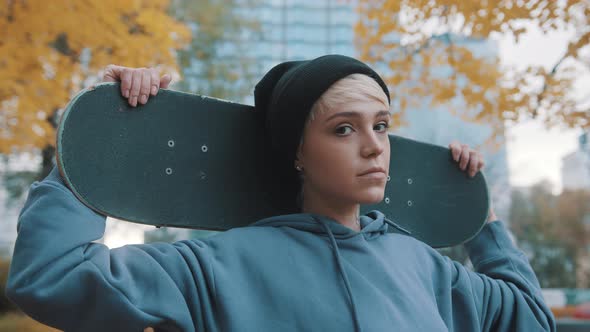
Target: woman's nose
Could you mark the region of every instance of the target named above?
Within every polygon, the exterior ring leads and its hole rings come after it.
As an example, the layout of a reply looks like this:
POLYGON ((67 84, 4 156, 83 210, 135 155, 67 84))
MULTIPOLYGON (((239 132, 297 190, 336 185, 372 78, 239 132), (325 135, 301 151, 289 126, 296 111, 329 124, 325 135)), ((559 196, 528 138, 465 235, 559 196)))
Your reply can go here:
MULTIPOLYGON (((363 157, 370 157, 377 156, 383 153, 385 147, 385 143, 382 137, 379 137, 384 134, 374 132, 376 131, 371 130, 371 132, 367 134, 363 141, 362 152, 363 157)), ((388 139, 388 137, 385 138, 388 139)))

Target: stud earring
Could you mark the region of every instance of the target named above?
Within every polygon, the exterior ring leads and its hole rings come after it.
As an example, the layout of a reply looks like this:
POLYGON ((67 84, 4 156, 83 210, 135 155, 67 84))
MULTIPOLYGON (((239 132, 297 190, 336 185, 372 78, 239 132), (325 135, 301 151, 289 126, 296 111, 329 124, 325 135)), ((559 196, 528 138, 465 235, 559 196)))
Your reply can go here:
POLYGON ((300 165, 296 165, 295 167, 297 170, 297 171, 301 172, 302 171, 302 167, 300 165))

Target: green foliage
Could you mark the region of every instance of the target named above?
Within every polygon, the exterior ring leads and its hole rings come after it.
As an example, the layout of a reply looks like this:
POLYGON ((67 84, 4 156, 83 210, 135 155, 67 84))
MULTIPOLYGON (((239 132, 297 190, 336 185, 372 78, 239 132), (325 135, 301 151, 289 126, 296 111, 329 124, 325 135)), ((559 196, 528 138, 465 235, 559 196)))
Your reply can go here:
POLYGON ((3 184, 8 194, 5 203, 6 208, 9 208, 18 202, 19 199, 23 196, 25 192, 29 187, 35 180, 39 173, 32 171, 15 171, 13 172, 5 172, 3 180, 3 184))
POLYGON ((178 89, 195 93, 239 102, 251 94, 251 88, 257 75, 256 59, 244 56, 248 48, 254 46, 247 42, 250 36, 261 33, 260 26, 258 20, 245 14, 243 10, 256 5, 257 0, 246 1, 232 0, 173 0, 170 7, 171 14, 179 20, 192 27, 193 37, 188 47, 178 52, 178 60, 183 72, 184 80, 175 84, 178 89))
POLYGON ((148 243, 161 242, 171 243, 177 241, 177 234, 166 227, 162 228, 158 228, 144 232, 144 243, 148 243))
POLYGON ((161 242, 171 243, 187 239, 191 239, 204 238, 218 233, 217 231, 199 230, 191 230, 181 231, 178 229, 173 229, 164 227, 146 231, 144 234, 144 243, 148 243, 161 242))
POLYGON ((529 256, 531 264, 536 273, 542 287, 549 288, 586 288, 590 286, 588 282, 588 269, 587 265, 589 238, 587 228, 584 222, 590 211, 590 193, 582 191, 574 192, 566 191, 557 196, 552 194, 549 186, 541 182, 527 190, 514 190, 512 195, 511 220, 514 234, 518 240, 519 245, 529 256))

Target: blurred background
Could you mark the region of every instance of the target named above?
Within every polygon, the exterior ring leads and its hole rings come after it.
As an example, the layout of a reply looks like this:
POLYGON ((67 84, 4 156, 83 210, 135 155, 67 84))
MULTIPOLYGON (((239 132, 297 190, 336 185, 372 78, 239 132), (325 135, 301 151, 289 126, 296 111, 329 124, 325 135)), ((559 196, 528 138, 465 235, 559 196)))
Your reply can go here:
MULTIPOLYGON (((480 150, 485 156, 487 178, 497 216, 508 224, 519 246, 527 253, 544 291, 545 298, 560 321, 559 331, 590 331, 590 45, 590 1, 540 0, 441 0, 419 1, 387 0, 140 0, 4 0, 0 2, 0 194, 0 282, 4 285, 16 236, 17 219, 31 183, 47 176, 55 150, 55 128, 66 104, 81 89, 99 81, 107 64, 135 67, 158 66, 175 77, 169 88, 252 104, 254 84, 275 64, 288 60, 308 59, 333 53, 357 57, 374 67, 387 81, 392 95, 393 133, 444 146, 456 139, 480 150)), ((212 232, 148 227, 109 218, 103 243, 112 248, 127 244, 177 240, 207 236, 212 232)), ((23 315, 3 295, 0 299, 0 331, 51 331, 23 315)), ((462 247, 443 249, 443 253, 469 265, 462 247)))

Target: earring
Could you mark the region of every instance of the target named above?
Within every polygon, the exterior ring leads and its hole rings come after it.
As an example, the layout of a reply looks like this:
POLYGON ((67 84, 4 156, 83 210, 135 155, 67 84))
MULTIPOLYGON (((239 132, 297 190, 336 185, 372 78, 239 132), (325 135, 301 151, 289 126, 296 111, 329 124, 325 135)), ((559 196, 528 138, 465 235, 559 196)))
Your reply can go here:
POLYGON ((301 172, 302 171, 302 167, 300 165, 296 165, 295 167, 297 170, 297 171, 301 172))

